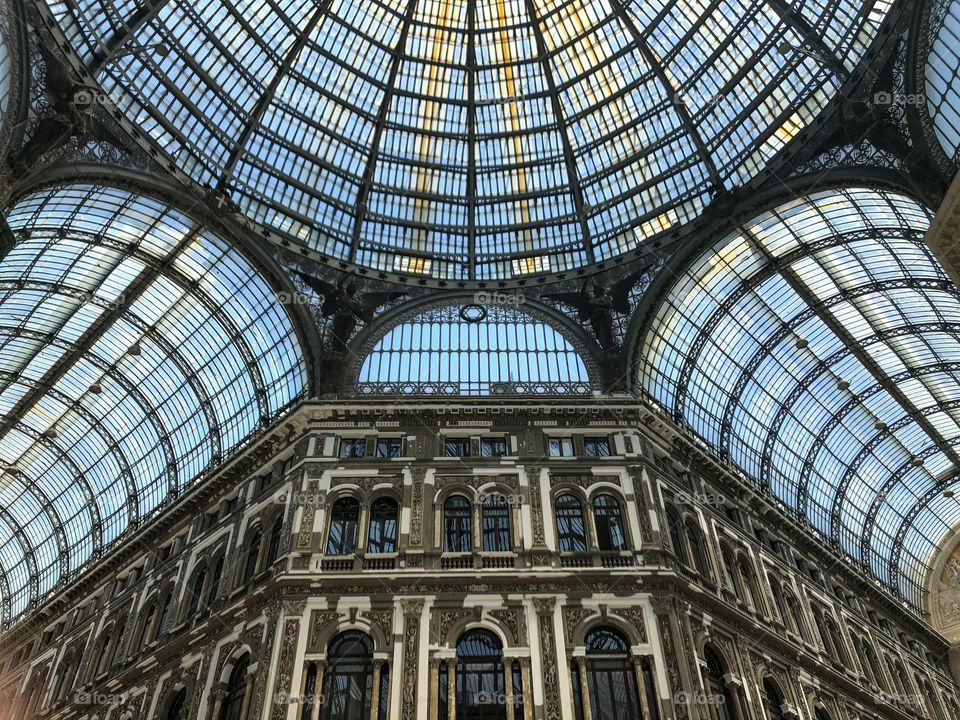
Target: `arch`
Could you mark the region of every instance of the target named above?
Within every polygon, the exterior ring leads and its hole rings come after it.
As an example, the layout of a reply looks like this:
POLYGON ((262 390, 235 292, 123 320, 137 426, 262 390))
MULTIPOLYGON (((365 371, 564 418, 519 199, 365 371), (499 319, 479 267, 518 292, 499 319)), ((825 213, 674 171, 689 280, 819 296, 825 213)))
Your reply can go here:
POLYGON ((768 675, 762 679, 761 685, 763 702, 766 720, 787 720, 782 708, 785 702, 783 694, 777 682, 768 675))
POLYGON ((369 716, 373 703, 379 703, 384 695, 380 688, 374 688, 373 655, 373 642, 367 634, 353 630, 348 630, 333 637, 328 644, 326 653, 327 665, 323 678, 323 702, 320 708, 320 720, 360 720, 369 716))
POLYGON ((705 537, 702 530, 693 517, 687 517, 684 525, 686 532, 686 539, 689 549, 693 568, 705 580, 711 580, 712 574, 708 558, 705 537))
POLYGON ((360 501, 351 495, 345 495, 336 500, 333 504, 329 513, 326 549, 325 554, 330 555, 350 555, 356 552, 358 539, 361 508, 360 501))
POLYGON ((917 579, 944 529, 960 522, 957 505, 933 506, 920 517, 892 504, 939 489, 937 472, 960 459, 949 425, 940 427, 905 387, 939 388, 933 395, 944 404, 960 399, 960 386, 945 368, 960 351, 960 295, 922 240, 932 218, 929 209, 903 192, 853 185, 806 193, 739 220, 729 232, 687 260, 684 269, 660 286, 635 349, 637 385, 682 425, 700 436, 716 454, 738 466, 761 490, 769 492, 896 593, 918 608, 923 593, 917 579), (905 465, 913 470, 885 494, 871 477, 889 477, 905 465), (840 484, 834 468, 848 465, 863 450, 853 475, 840 484), (911 458, 925 454, 923 465, 911 465, 911 458), (906 567, 898 574, 897 557, 906 567))
MULTIPOLYGON (((457 720, 507 720, 503 643, 499 636, 485 628, 473 628, 462 633, 456 642, 456 665, 454 695, 457 720)), ((441 699, 450 701, 445 697, 441 699)))
MULTIPOLYGON (((617 717, 626 720, 641 720, 642 714, 639 690, 627 639, 617 630, 602 624, 590 631, 584 639, 586 653, 585 664, 586 685, 589 696, 589 705, 594 717, 617 717)), ((574 701, 582 705, 585 701, 581 696, 574 701)))
POLYGON ((250 657, 249 653, 243 653, 234 660, 229 670, 229 675, 226 682, 225 693, 218 720, 247 720, 241 717, 245 702, 250 692, 250 657))
POLYGON ((163 716, 164 720, 187 720, 187 713, 190 711, 187 703, 187 691, 186 687, 181 687, 173 696, 170 700, 163 716))
MULTIPOLYGON (((6 217, 17 239, 0 271, 0 316, 9 319, 0 326, 1 387, 14 388, 18 399, 0 424, 0 454, 23 470, 19 479, 36 489, 0 499, 12 523, 24 525, 34 497, 47 497, 54 537, 69 538, 69 544, 52 553, 25 547, 24 555, 43 557, 39 577, 68 580, 138 523, 165 506, 293 404, 307 389, 306 366, 296 326, 275 297, 272 278, 237 248, 187 213, 140 191, 103 184, 69 182, 36 189, 20 197, 6 217), (46 358, 39 378, 23 371, 22 364, 42 354, 46 358), (49 327, 22 321, 28 317, 48 319, 49 327), (47 309, 65 308, 61 324, 47 309), (48 567, 63 568, 55 576, 48 567)), ((13 617, 53 589, 45 583, 11 588, 7 597, 13 617)), ((0 546, 13 547, 17 534, 0 533, 0 546)), ((0 559, 11 556, 0 548, 0 559)))
POLYGON ((716 714, 716 720, 741 720, 738 715, 734 694, 736 690, 728 680, 729 667, 722 653, 712 644, 708 644, 703 648, 704 668, 704 690, 716 714))
POLYGON ((376 325, 363 332, 350 344, 353 361, 347 370, 345 390, 364 395, 498 396, 503 395, 588 395, 602 387, 596 344, 580 327, 550 308, 531 300, 517 306, 492 304, 483 308, 483 318, 474 322, 462 318, 461 311, 464 306, 477 306, 473 296, 453 296, 440 300, 430 298, 405 304, 386 313, 376 325))
POLYGON ((605 628, 618 633, 625 638, 629 646, 642 645, 647 641, 641 636, 635 624, 629 620, 618 615, 618 608, 609 608, 606 614, 597 613, 589 616, 580 622, 573 630, 570 635, 572 647, 586 647, 588 636, 594 631, 605 628))

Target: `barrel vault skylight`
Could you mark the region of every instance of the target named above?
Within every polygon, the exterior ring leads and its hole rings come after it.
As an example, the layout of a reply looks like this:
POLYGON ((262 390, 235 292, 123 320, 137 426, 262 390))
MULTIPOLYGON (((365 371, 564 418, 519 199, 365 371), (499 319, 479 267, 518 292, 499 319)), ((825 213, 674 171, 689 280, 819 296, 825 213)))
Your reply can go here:
POLYGON ((956 483, 960 462, 960 295, 922 241, 931 216, 923 206, 903 195, 861 188, 824 191, 786 203, 742 225, 699 257, 671 288, 642 344, 638 379, 644 391, 832 542, 837 548, 915 607, 921 607, 930 553, 960 520, 960 503, 943 492, 956 483))
POLYGON ((211 468, 304 392, 306 370, 291 322, 263 276, 230 244, 163 202, 117 188, 75 184, 39 191, 22 199, 9 211, 8 221, 19 241, 0 264, 0 515, 0 592, 8 621, 100 555, 104 549, 211 468))
POLYGON ((246 216, 287 238, 332 257, 383 270, 459 279, 504 278, 580 267, 634 249, 651 237, 696 217, 718 189, 739 187, 756 175, 783 146, 818 115, 865 54, 892 2, 749 0, 461 0, 245 0, 241 2, 173 0, 47 0, 69 42, 118 108, 195 181, 228 193, 246 216))

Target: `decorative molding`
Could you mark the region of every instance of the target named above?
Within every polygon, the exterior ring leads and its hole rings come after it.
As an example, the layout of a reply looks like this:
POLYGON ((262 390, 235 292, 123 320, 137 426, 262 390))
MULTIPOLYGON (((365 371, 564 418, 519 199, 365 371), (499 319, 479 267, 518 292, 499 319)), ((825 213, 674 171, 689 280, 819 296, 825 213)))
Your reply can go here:
POLYGON ((419 666, 419 630, 424 603, 423 599, 402 599, 401 606, 404 618, 403 635, 403 659, 401 692, 401 720, 418 720, 417 698, 418 672, 419 666))
POLYGON ((276 667, 277 671, 274 696, 272 700, 272 720, 283 720, 287 715, 290 703, 281 701, 291 697, 293 679, 292 675, 294 666, 296 648, 299 636, 300 620, 291 618, 285 621, 280 651, 276 667))

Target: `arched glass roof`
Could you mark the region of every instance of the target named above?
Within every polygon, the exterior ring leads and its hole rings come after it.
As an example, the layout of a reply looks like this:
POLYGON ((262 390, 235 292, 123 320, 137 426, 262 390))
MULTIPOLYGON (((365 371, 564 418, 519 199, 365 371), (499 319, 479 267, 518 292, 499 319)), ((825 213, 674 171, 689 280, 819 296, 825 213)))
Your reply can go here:
POLYGON ((0 264, 0 416, 0 591, 9 621, 76 572, 123 534, 204 473, 305 391, 305 364, 291 322, 265 278, 229 244, 181 212, 151 198, 116 188, 75 184, 40 191, 22 199, 8 212, 7 221, 20 239, 0 264))
POLYGON ((227 191, 249 218, 326 255, 378 269, 448 278, 500 278, 573 268, 621 254, 653 235, 698 216, 714 189, 738 187, 757 174, 780 149, 821 111, 869 47, 892 2, 841 0, 653 0, 324 0, 317 2, 146 0, 47 0, 71 44, 118 107, 196 181, 227 191))
POLYGON ((921 607, 927 561, 941 538, 960 522, 960 503, 941 494, 957 481, 960 426, 960 296, 922 240, 932 216, 923 206, 903 195, 864 188, 825 191, 790 201, 743 224, 704 253, 680 276, 662 303, 642 343, 638 374, 642 389, 836 545, 842 551, 915 607, 921 607))
POLYGON ((466 396, 591 394, 593 388, 582 348, 578 348, 547 320, 514 307, 497 305, 471 305, 442 305, 407 314, 388 326, 378 338, 369 340, 359 368, 357 391, 363 395, 462 395, 466 396))
POLYGON ((930 49, 925 66, 926 96, 927 108, 934 125, 935 132, 947 156, 956 164, 960 158, 960 73, 960 0, 936 0, 932 3, 930 21, 930 49))

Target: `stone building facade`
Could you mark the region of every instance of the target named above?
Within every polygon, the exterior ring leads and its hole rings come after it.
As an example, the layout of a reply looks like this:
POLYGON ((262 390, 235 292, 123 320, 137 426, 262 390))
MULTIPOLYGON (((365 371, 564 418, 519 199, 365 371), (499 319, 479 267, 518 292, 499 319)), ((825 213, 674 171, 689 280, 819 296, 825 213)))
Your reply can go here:
POLYGON ((351 706, 378 720, 464 717, 465 692, 483 692, 481 717, 515 720, 579 720, 612 695, 595 690, 598 683, 613 682, 618 701, 634 704, 643 718, 702 720, 788 718, 848 720, 960 718, 960 702, 943 638, 817 540, 656 412, 628 398, 572 403, 480 400, 465 406, 422 400, 393 404, 369 400, 303 405, 136 532, 70 587, 21 621, 6 635, 0 678, 0 718, 104 720, 171 718, 290 720, 348 717, 351 706), (358 707, 337 691, 343 685, 367 689, 358 707))

